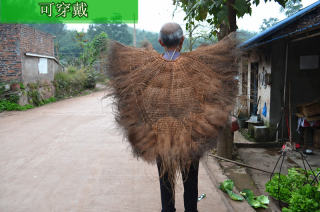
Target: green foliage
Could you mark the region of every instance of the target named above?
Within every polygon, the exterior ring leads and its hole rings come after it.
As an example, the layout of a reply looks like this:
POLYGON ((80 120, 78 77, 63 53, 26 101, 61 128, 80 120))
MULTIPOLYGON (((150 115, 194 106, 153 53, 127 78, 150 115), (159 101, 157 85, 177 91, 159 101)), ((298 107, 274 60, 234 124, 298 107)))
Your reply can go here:
MULTIPOLYGON (((158 39, 159 39, 159 35, 158 33, 150 32, 143 30, 136 29, 136 35, 137 45, 138 47, 142 47, 145 42, 150 42, 152 46, 157 52, 162 53, 164 52, 164 48, 159 44, 158 39)), ((193 43, 192 48, 195 49, 201 45, 204 44, 211 44, 216 40, 213 38, 204 37, 207 35, 203 33, 201 35, 197 34, 197 38, 192 41, 193 43)), ((183 44, 182 50, 184 51, 189 50, 189 44, 190 42, 189 37, 186 37, 183 44)), ((133 31, 133 28, 130 28, 130 32, 132 35, 133 31)))
POLYGON ((89 70, 86 71, 82 70, 78 70, 74 71, 74 67, 68 67, 66 72, 59 72, 55 74, 54 84, 56 91, 56 98, 60 99, 65 97, 77 95, 87 88, 94 88, 95 86, 96 78, 96 74, 89 70))
POLYGON ((234 186, 234 182, 230 179, 228 179, 221 183, 220 184, 219 188, 223 191, 227 193, 232 200, 241 201, 245 200, 244 199, 254 208, 267 208, 268 203, 269 205, 269 200, 267 196, 261 195, 256 197, 250 189, 245 189, 239 193, 243 196, 241 196, 236 194, 232 191, 234 186))
POLYGON ((7 111, 22 111, 34 108, 35 106, 39 106, 53 102, 57 101, 55 97, 51 97, 47 99, 38 101, 38 99, 37 99, 34 101, 33 102, 34 105, 28 104, 22 106, 17 103, 16 97, 13 98, 5 99, 0 100, 0 112, 7 111), (16 102, 13 102, 14 101, 16 102))
POLYGON ((234 182, 230 179, 225 180, 224 182, 220 183, 220 187, 219 187, 222 191, 226 192, 228 190, 233 190, 234 184, 234 182))
POLYGON ((77 68, 74 66, 71 65, 67 67, 67 72, 71 74, 73 74, 77 72, 77 68))
MULTIPOLYGON (((13 93, 7 92, 2 95, 1 94, 0 105, 0 112, 5 111, 18 111, 30 109, 35 107, 36 106, 40 106, 51 102, 55 102, 56 101, 55 97, 51 97, 47 99, 42 99, 42 98, 39 92, 40 83, 39 82, 35 83, 29 83, 25 86, 24 84, 20 82, 20 93, 15 92, 13 93), (28 98, 28 102, 31 104, 22 105, 24 106, 17 104, 19 103, 20 95, 26 95, 28 98)), ((42 85, 48 85, 45 81, 42 85)))
POLYGON ((0 97, 5 93, 6 89, 5 90, 5 85, 1 85, 0 83, 0 97))
POLYGON ((301 0, 288 0, 285 5, 285 7, 280 8, 280 12, 284 12, 287 17, 291 16, 293 15, 301 9, 302 9, 303 5, 302 6, 301 0))
POLYGON ((74 31, 66 30, 66 33, 62 36, 57 38, 55 41, 57 41, 59 46, 58 50, 58 54, 60 62, 66 65, 67 64, 75 64, 77 63, 77 59, 83 52, 83 50, 78 42, 76 42, 75 36, 76 38, 77 31, 74 31))
MULTIPOLYGON (((287 17, 288 17, 293 15, 300 10, 303 6, 301 3, 301 0, 287 0, 285 4, 285 6, 280 8, 280 12, 284 12, 287 17)), ((263 22, 260 27, 260 31, 263 31, 273 26, 279 22, 279 19, 271 17, 272 18, 267 19, 263 19, 263 22)))
MULTIPOLYGON (((289 208, 283 208, 283 211, 291 212, 310 211, 320 211, 320 191, 318 191, 318 186, 309 185, 313 179, 311 170, 306 171, 300 168, 292 168, 288 170, 288 175, 284 175, 280 174, 280 179, 279 174, 275 174, 270 181, 266 183, 266 190, 271 196, 284 202, 289 204, 289 208)), ((316 172, 320 171, 319 167, 316 172)))
POLYGON ((230 179, 225 180, 224 182, 220 183, 220 187, 219 188, 223 191, 227 193, 232 200, 241 201, 242 201, 245 199, 241 196, 236 194, 232 191, 234 186, 234 182, 230 179))
POLYGON ((22 106, 16 103, 12 102, 8 100, 0 100, 0 112, 7 111, 21 111, 33 108, 35 106, 33 106, 29 104, 22 106))
POLYGON ((96 60, 98 60, 99 57, 102 52, 106 51, 108 38, 107 34, 105 32, 101 32, 100 34, 95 35, 95 37, 90 41, 86 40, 85 37, 86 36, 84 32, 80 32, 76 34, 76 40, 79 44, 82 50, 82 53, 79 58, 79 62, 77 64, 78 66, 85 67, 91 67, 96 60))
POLYGON ((18 104, 19 100, 19 95, 15 94, 12 94, 8 96, 7 99, 9 101, 13 103, 14 103, 18 104))
POLYGON ((260 27, 260 31, 263 31, 273 26, 279 22, 279 19, 275 18, 271 18, 267 19, 263 19, 263 22, 260 27))
POLYGON ((37 106, 39 106, 43 104, 42 99, 38 90, 36 89, 30 89, 27 93, 28 99, 29 97, 29 102, 34 105, 37 106))
POLYGON ((105 32, 101 32, 101 33, 95 36, 91 44, 93 49, 93 56, 96 57, 102 52, 106 51, 108 38, 107 34, 105 32))
MULTIPOLYGON (((158 40, 159 38, 159 34, 157 33, 149 32, 144 30, 136 29, 136 38, 137 46, 141 47, 143 43, 143 42, 147 41, 150 42, 153 47, 157 52, 162 53, 164 52, 163 47, 159 44, 158 40)), ((130 28, 130 33, 133 34, 133 28, 130 28)))
POLYGON ((98 77, 98 73, 96 71, 92 70, 88 70, 86 73, 87 78, 86 78, 85 82, 84 87, 88 89, 93 89, 95 88, 98 77))
POLYGON ((43 105, 43 99, 42 99, 40 94, 39 91, 39 83, 28 83, 28 87, 29 89, 27 91, 28 101, 35 106, 38 106, 43 105))
POLYGON ((310 184, 307 184, 302 187, 296 191, 293 191, 292 195, 288 209, 291 211, 320 211, 320 206, 319 208, 320 200, 320 193, 315 186, 311 186, 310 184))
POLYGON ((54 97, 50 97, 50 98, 43 100, 43 104, 46 104, 55 102, 58 100, 54 97))
POLYGON ((25 85, 21 82, 19 83, 20 85, 20 89, 23 90, 25 89, 25 85))
POLYGON ((75 42, 76 31, 68 30, 66 29, 66 25, 61 23, 62 24, 31 24, 29 25, 37 29, 51 34, 57 37, 55 39, 54 41, 55 45, 55 51, 56 55, 63 64, 74 63, 75 63, 75 58, 81 56, 79 55, 83 52, 81 48, 77 42, 75 42))
MULTIPOLYGON (((261 0, 234 0, 236 1, 228 0, 217 0, 213 1, 209 0, 173 0, 173 4, 177 6, 182 8, 186 13, 186 17, 183 19, 187 21, 186 29, 188 30, 193 27, 196 21, 202 21, 207 23, 212 26, 210 33, 214 35, 218 35, 218 31, 222 29, 226 26, 230 26, 229 17, 235 15, 239 18, 243 17, 246 13, 251 15, 253 5, 254 6, 258 6, 261 0), (227 8, 230 3, 231 7, 227 8)), ((278 3, 284 7, 287 0, 273 0, 278 3)), ((266 2, 269 0, 263 0, 266 2)))
POLYGON ((219 184, 221 185, 218 187, 223 191, 227 193, 232 200, 241 201, 245 200, 244 199, 254 208, 268 208, 269 200, 267 196, 261 195, 256 197, 250 189, 245 189, 239 193, 243 196, 236 194, 232 191, 233 189, 234 184, 232 180, 228 179, 219 184))
POLYGON ((244 30, 240 30, 236 31, 238 32, 238 38, 240 42, 243 42, 249 39, 258 34, 257 32, 253 32, 244 30))
POLYGON ((264 195, 256 196, 253 194, 252 190, 248 189, 245 189, 239 193, 246 199, 250 206, 252 206, 254 208, 268 208, 267 205, 269 204, 269 200, 267 196, 264 195))
POLYGON ((115 40, 122 43, 126 45, 132 45, 133 36, 129 33, 129 29, 127 24, 90 24, 88 29, 87 34, 89 40, 93 40, 95 37, 103 32, 108 35, 109 38, 113 40, 115 40))

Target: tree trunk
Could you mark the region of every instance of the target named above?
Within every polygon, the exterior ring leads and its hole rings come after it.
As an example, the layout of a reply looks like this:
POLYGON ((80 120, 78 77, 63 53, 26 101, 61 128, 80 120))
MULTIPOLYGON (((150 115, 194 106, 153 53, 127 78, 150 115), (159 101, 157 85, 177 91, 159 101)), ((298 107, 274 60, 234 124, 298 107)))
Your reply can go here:
MULTIPOLYGON (((218 141, 217 148, 217 152, 218 156, 224 157, 230 159, 232 159, 233 145, 233 140, 234 134, 231 130, 231 124, 228 124, 225 128, 223 132, 222 138, 218 141)), ((220 40, 224 37, 233 32, 237 30, 236 17, 236 12, 232 5, 234 4, 235 0, 227 0, 226 5, 227 3, 228 13, 228 25, 227 23, 223 23, 220 28, 220 32, 218 34, 218 40, 220 40)))
POLYGON ((233 145, 233 138, 234 134, 235 133, 231 132, 231 127, 229 123, 228 126, 225 127, 225 129, 223 129, 223 133, 217 144, 217 155, 225 158, 232 159, 233 145))
POLYGON ((226 5, 227 5, 228 13, 228 23, 222 23, 219 30, 218 35, 218 40, 220 40, 224 38, 226 36, 232 32, 236 31, 237 30, 236 17, 236 11, 233 7, 232 5, 235 3, 235 0, 227 0, 226 5))
POLYGON ((236 0, 227 0, 228 14, 228 19, 229 25, 228 34, 237 30, 236 17, 236 11, 233 7, 232 5, 234 5, 235 1, 236 0))

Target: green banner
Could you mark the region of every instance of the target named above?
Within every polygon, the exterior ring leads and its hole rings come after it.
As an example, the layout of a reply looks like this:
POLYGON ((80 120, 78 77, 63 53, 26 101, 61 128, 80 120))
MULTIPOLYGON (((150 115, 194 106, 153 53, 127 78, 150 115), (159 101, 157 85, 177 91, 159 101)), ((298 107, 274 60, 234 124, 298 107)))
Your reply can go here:
POLYGON ((63 0, 0 0, 0 23, 137 23, 138 19, 138 0, 63 0))

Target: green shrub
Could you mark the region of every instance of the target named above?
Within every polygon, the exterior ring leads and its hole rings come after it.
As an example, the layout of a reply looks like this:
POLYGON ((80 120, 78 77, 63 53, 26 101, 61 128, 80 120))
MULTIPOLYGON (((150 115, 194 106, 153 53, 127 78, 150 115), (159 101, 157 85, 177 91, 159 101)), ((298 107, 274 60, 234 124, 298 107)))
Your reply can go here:
POLYGON ((85 84, 85 88, 89 89, 93 89, 95 88, 98 77, 98 74, 93 70, 87 70, 86 73, 87 78, 86 79, 85 84))
POLYGON ((36 106, 44 105, 43 104, 43 102, 39 92, 37 89, 30 89, 27 93, 28 98, 29 96, 29 102, 36 106))
POLYGON ((9 101, 13 103, 14 103, 18 104, 20 96, 19 98, 19 95, 15 94, 12 94, 8 96, 7 99, 9 101))
POLYGON ((11 102, 8 100, 0 100, 0 112, 5 111, 17 111, 15 110, 21 111, 33 108, 34 106, 29 104, 22 106, 16 103, 11 102))
POLYGON ((5 86, 0 84, 0 97, 5 94, 6 88, 5 90, 5 86))
POLYGON ((74 96, 80 94, 83 90, 88 89, 94 89, 96 84, 97 76, 97 74, 93 71, 89 69, 85 71, 83 70, 75 70, 75 67, 71 66, 69 66, 66 72, 59 72, 55 74, 54 84, 56 91, 56 97, 58 98, 62 98, 70 96, 74 96))
POLYGON ((42 101, 44 102, 42 103, 46 104, 54 102, 58 101, 57 100, 55 97, 51 97, 42 101))
POLYGON ((20 89, 23 90, 25 89, 25 85, 21 82, 20 83, 20 89))
POLYGON ((73 96, 78 94, 85 89, 85 84, 87 79, 87 75, 84 71, 80 70, 81 71, 76 71, 75 73, 69 72, 59 72, 55 74, 54 84, 56 91, 56 97, 59 98, 63 98, 69 96, 73 96))
MULTIPOLYGON (((279 175, 277 174, 274 175, 271 180, 266 183, 266 191, 273 197, 284 202, 289 204, 288 208, 283 208, 282 211, 285 212, 315 211, 320 212, 320 185, 310 185, 314 178, 313 174, 309 169, 306 174, 304 169, 298 168, 292 168, 288 170, 288 175, 280 175, 280 181, 279 179, 279 175)), ((317 174, 320 170, 319 168, 315 170, 317 174)))
POLYGON ((77 68, 74 66, 68 66, 66 69, 67 72, 72 74, 77 72, 77 68))

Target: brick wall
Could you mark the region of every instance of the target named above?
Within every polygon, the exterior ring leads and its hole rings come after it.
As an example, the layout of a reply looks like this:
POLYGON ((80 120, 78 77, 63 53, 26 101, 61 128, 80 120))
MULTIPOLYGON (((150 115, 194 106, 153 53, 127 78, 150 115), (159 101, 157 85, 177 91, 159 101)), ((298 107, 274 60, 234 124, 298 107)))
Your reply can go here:
POLYGON ((0 83, 3 82, 5 83, 13 81, 20 81, 22 73, 21 72, 21 60, 20 43, 19 39, 20 31, 20 25, 14 24, 0 24, 0 83))
POLYGON ((0 24, 0 83, 8 83, 14 81, 21 81, 22 77, 22 63, 25 58, 24 54, 27 52, 52 56, 54 56, 54 45, 53 36, 50 34, 36 30, 33 28, 26 25, 14 24, 0 24))
POLYGON ((21 53, 23 54, 27 52, 52 56, 54 56, 54 45, 53 36, 50 34, 43 32, 37 30, 33 28, 26 25, 20 25, 21 26, 20 41, 20 45, 21 53))

